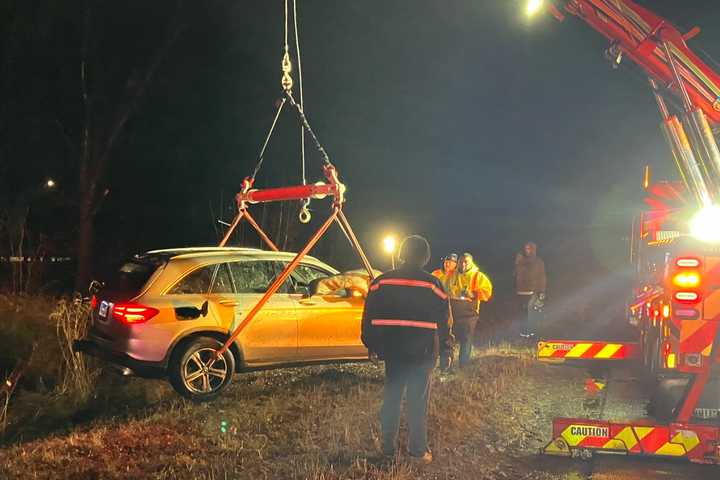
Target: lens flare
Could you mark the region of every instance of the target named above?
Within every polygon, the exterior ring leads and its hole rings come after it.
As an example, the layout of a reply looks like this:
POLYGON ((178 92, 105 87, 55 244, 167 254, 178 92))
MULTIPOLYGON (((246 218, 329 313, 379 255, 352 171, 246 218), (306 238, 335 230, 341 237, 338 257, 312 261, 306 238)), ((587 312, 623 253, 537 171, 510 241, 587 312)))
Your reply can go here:
POLYGON ((529 17, 533 17, 541 11, 544 6, 544 0, 528 0, 525 6, 525 14, 529 17))
POLYGON ((720 242, 720 206, 713 205, 705 208, 698 213, 690 222, 690 227, 692 235, 698 239, 705 242, 720 242))
POLYGON ((395 252, 397 245, 396 238, 391 235, 387 235, 383 240, 383 248, 386 253, 390 254, 395 252))

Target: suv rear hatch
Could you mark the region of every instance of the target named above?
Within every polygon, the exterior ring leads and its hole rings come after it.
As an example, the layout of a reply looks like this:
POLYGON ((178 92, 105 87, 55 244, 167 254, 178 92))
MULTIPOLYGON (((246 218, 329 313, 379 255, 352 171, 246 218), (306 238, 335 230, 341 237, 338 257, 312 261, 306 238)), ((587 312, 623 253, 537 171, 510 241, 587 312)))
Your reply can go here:
POLYGON ((130 327, 113 317, 113 307, 118 303, 131 301, 145 292, 167 264, 168 255, 150 255, 136 256, 122 264, 118 270, 109 278, 102 289, 95 295, 90 334, 95 340, 100 342, 106 347, 116 351, 125 351, 125 342, 129 335, 130 327))

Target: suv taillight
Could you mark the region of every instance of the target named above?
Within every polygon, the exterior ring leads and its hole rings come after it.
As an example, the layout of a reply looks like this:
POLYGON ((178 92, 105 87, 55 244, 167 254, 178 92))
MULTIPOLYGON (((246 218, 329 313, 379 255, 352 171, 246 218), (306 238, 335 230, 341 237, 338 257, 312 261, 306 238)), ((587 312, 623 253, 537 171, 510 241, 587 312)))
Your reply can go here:
POLYGON ((128 325, 132 324, 143 323, 147 321, 159 313, 158 309, 153 308, 134 303, 120 303, 115 305, 114 305, 112 313, 113 317, 123 323, 128 325))

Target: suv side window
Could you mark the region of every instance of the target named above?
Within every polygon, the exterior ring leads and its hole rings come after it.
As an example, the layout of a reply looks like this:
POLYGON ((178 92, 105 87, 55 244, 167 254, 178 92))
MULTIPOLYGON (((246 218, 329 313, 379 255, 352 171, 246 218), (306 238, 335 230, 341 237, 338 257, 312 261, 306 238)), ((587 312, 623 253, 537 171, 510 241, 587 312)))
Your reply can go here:
POLYGON ((313 280, 321 278, 326 278, 330 276, 329 273, 319 269, 317 267, 301 264, 297 266, 294 272, 295 278, 298 284, 302 286, 308 286, 313 280))
POLYGON ((226 263, 209 265, 195 270, 181 279, 168 293, 171 294, 197 294, 220 293, 233 293, 232 285, 226 263))
POLYGON ((316 267, 303 264, 299 264, 292 273, 291 277, 294 283, 294 292, 299 293, 306 295, 312 294, 310 285, 314 282, 313 281, 331 276, 331 274, 316 267))
POLYGON ((230 269, 235 286, 237 294, 258 293, 264 293, 273 281, 276 275, 273 262, 265 261, 243 261, 229 263, 230 269))

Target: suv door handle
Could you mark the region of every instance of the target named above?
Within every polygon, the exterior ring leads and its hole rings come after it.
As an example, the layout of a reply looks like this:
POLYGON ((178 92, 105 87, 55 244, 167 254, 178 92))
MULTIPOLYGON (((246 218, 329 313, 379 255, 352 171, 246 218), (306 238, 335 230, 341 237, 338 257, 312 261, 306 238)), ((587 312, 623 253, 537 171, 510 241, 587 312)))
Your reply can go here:
POLYGON ((299 300, 299 303, 303 305, 305 305, 312 306, 317 304, 317 302, 307 299, 303 299, 305 300, 299 300))
POLYGON ((234 300, 220 300, 219 303, 221 305, 230 307, 234 307, 239 305, 239 302, 234 300))

